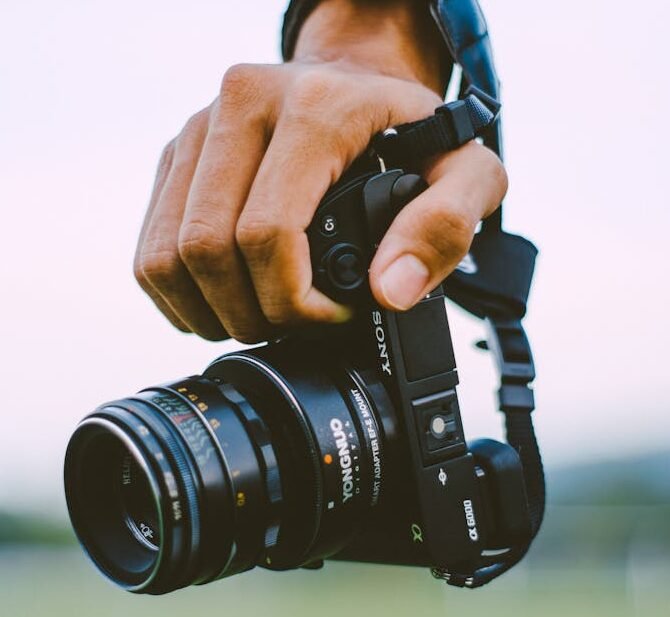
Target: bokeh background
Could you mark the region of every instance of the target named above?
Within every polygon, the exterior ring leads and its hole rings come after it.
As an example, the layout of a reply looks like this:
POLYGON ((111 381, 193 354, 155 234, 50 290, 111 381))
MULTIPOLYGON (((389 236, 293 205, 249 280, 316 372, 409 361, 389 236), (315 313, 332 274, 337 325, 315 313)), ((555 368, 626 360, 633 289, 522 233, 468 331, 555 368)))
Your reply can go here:
MULTIPOLYGON (((538 367, 536 423, 548 470, 549 508, 543 532, 524 563, 488 588, 475 592, 447 589, 422 570, 330 563, 322 572, 269 573, 257 570, 224 581, 158 598, 131 596, 108 585, 85 559, 67 525, 60 478, 65 444, 76 422, 97 404, 169 378, 196 372, 232 345, 207 343, 172 330, 135 285, 131 273, 132 254, 160 151, 191 114, 212 101, 225 68, 236 62, 278 62, 281 0, 225 1, 4 0, 0 6, 0 381, 2 396, 0 440, 0 616, 235 614, 239 615, 442 614, 509 615, 670 616, 670 443, 668 242, 670 202, 667 189, 670 93, 668 77, 670 5, 662 0, 532 2, 528 0, 484 1, 503 86, 507 165, 511 181, 505 214, 506 228, 531 237, 541 250, 527 324, 538 367)), ((467 434, 501 436, 500 417, 493 412, 494 374, 490 359, 471 345, 481 334, 481 324, 451 306, 467 434)))

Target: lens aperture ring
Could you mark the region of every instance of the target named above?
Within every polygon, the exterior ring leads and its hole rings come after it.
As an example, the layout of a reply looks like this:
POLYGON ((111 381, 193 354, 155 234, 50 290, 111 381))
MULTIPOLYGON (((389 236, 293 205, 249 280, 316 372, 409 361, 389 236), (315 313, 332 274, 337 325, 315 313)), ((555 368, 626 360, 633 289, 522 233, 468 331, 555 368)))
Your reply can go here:
POLYGON ((170 387, 158 387, 142 391, 137 395, 160 410, 162 416, 176 432, 184 443, 190 462, 197 494, 196 498, 199 508, 199 543, 194 548, 195 571, 191 583, 202 583, 214 579, 222 567, 220 562, 227 561, 232 551, 229 514, 231 509, 230 483, 224 474, 222 456, 208 422, 203 418, 202 409, 208 405, 198 398, 199 407, 187 395, 196 396, 191 392, 178 392, 179 388, 184 389, 181 383, 192 385, 194 380, 190 379, 170 387))
POLYGON ((209 379, 195 377, 169 386, 187 400, 205 424, 219 455, 221 471, 225 480, 225 486, 218 493, 225 491, 227 496, 225 512, 219 514, 215 525, 226 533, 226 550, 221 550, 217 553, 227 559, 217 561, 211 580, 246 570, 254 565, 263 549, 264 518, 266 510, 265 491, 261 482, 262 474, 261 464, 242 418, 238 415, 235 405, 224 396, 216 384, 209 379))

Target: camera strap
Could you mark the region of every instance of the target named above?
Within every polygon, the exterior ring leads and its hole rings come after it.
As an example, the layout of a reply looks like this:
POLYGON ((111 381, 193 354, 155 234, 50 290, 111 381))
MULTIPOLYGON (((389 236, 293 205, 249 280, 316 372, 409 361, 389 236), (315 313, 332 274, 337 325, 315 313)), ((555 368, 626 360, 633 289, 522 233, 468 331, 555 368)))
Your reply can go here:
MULTIPOLYGON (((532 532, 526 542, 490 556, 483 554, 478 568, 472 572, 457 572, 433 567, 432 574, 454 586, 473 588, 480 587, 507 571, 522 559, 540 528, 545 511, 545 484, 543 467, 532 420, 535 403, 531 386, 535 373, 531 349, 522 324, 526 309, 538 250, 528 239, 502 231, 501 207, 483 223, 481 231, 474 237, 469 253, 444 284, 445 294, 468 312, 486 321, 488 338, 477 345, 492 352, 500 375, 498 395, 499 409, 504 415, 507 441, 518 453, 522 465, 532 532)), ((477 137, 501 157, 502 137, 499 119, 499 89, 486 22, 476 0, 433 0, 430 4, 432 13, 454 60, 462 69, 460 89, 465 98, 439 107, 433 116, 427 119, 394 127, 377 136, 371 147, 384 162, 407 169, 430 156, 450 151, 477 137)))
MULTIPOLYGON (((522 465, 531 530, 526 542, 490 556, 483 554, 476 571, 459 573, 439 567, 432 570, 433 575, 454 586, 474 588, 484 585, 508 570, 522 559, 540 528, 545 508, 545 487, 543 467, 531 415, 534 408, 534 395, 530 385, 535 376, 532 354, 522 323, 532 282, 537 249, 528 239, 502 231, 499 223, 487 224, 475 235, 468 254, 444 283, 445 294, 468 312, 486 321, 488 333, 487 340, 477 345, 492 352, 500 375, 499 408, 504 415, 507 441, 518 453, 522 465)), ((375 137, 371 144, 371 155, 377 157, 383 170, 389 165, 409 170, 428 157, 453 150, 491 129, 496 121, 500 106, 498 102, 471 84, 465 91, 465 98, 439 107, 431 117, 391 128, 375 137)))
MULTIPOLYGON (((531 529, 531 534, 527 541, 491 557, 482 556, 480 567, 473 572, 459 573, 440 568, 432 568, 433 575, 454 586, 473 588, 480 587, 507 571, 522 559, 540 528, 545 511, 545 484, 543 467, 532 420, 532 413, 535 407, 534 396, 531 384, 535 377, 534 365, 531 350, 520 317, 507 312, 509 306, 515 306, 520 298, 512 293, 506 297, 498 289, 494 300, 492 295, 488 304, 481 304, 487 328, 487 339, 478 343, 478 347, 488 350, 493 354, 500 377, 498 396, 499 409, 505 416, 506 440, 518 453, 522 465, 531 529)), ((468 287, 461 284, 460 303, 468 296, 468 287)), ((476 292, 482 286, 476 283, 470 288, 476 292)), ((449 286, 452 276, 446 282, 445 287, 449 286)))
MULTIPOLYGON (((429 9, 452 59, 461 69, 461 78, 460 91, 462 95, 470 84, 475 86, 495 99, 500 101, 500 85, 493 58, 493 53, 486 20, 477 0, 429 0, 429 9)), ((482 135, 483 143, 497 154, 502 160, 503 156, 502 127, 498 118, 482 135)), ((497 210, 483 222, 483 226, 488 229, 501 228, 503 208, 502 204, 497 210)))
POLYGON ((476 137, 480 137, 487 128, 493 125, 501 108, 499 102, 474 86, 470 86, 459 100, 442 105, 435 109, 434 115, 424 119, 395 126, 375 136, 371 144, 373 150, 387 167, 409 169, 418 161, 422 161, 429 157, 454 150, 476 137))
MULTIPOLYGON (((504 414, 507 442, 516 450, 522 466, 530 524, 530 534, 525 542, 490 556, 483 554, 476 570, 469 572, 458 572, 438 567, 432 569, 433 575, 454 586, 473 588, 480 587, 507 571, 523 558, 542 523, 545 506, 545 487, 543 467, 532 420, 535 403, 531 386, 535 373, 531 349, 522 324, 533 277, 537 248, 527 239, 504 231, 498 226, 486 226, 474 237, 469 253, 444 283, 445 294, 468 312, 485 320, 488 332, 486 340, 477 345, 492 352, 500 375, 500 384, 498 392, 499 409, 504 414)), ((388 157, 394 166, 412 167, 406 157, 411 156, 415 162, 434 154, 455 149, 490 126, 497 114, 498 104, 488 96, 485 100, 477 89, 470 87, 466 93, 466 100, 445 105, 428 119, 399 126, 378 136, 371 144, 383 167, 388 157), (430 130, 436 133, 432 138, 426 136, 430 130), (486 116, 479 111, 482 106, 487 110, 486 116)))
MULTIPOLYGON (((525 314, 538 249, 530 241, 502 230, 502 205, 495 213, 483 222, 482 229, 474 238, 469 254, 444 284, 447 296, 473 315, 485 319, 488 332, 487 341, 477 346, 491 351, 494 356, 500 377, 499 408, 504 415, 507 441, 518 453, 522 464, 531 523, 531 535, 527 542, 511 548, 505 553, 482 559, 482 566, 472 573, 456 573, 434 568, 433 575, 446 581, 451 585, 473 588, 481 586, 507 571, 522 559, 540 528, 545 511, 545 484, 543 467, 533 425, 534 395, 530 385, 535 376, 532 353, 521 321, 525 314)), ((454 62, 462 68, 460 92, 474 86, 496 100, 500 99, 500 91, 487 24, 477 0, 430 0, 430 11, 454 62)), ((491 125, 482 132, 483 142, 502 158, 502 135, 500 119, 496 118, 491 125)))

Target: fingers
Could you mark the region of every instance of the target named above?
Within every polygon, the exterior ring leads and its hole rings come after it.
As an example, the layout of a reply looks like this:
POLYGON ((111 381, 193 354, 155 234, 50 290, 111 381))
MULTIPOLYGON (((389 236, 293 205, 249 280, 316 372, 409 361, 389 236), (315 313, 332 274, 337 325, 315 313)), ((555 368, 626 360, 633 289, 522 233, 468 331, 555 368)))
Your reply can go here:
POLYGON ((419 90, 408 96, 406 86, 384 78, 368 78, 367 89, 351 88, 351 75, 334 79, 319 72, 307 72, 300 77, 286 97, 270 145, 259 169, 237 227, 236 239, 248 266, 262 311, 271 324, 287 324, 301 320, 340 322, 351 317, 351 310, 332 301, 313 287, 308 241, 304 232, 325 192, 340 176, 346 167, 364 150, 373 134, 393 123, 420 118, 433 110, 440 99, 428 91, 419 90), (402 111, 388 102, 403 100, 402 111))
MULTIPOLYGON (((324 193, 367 145, 371 136, 389 126, 428 116, 441 101, 433 92, 404 81, 378 76, 360 76, 342 69, 328 71, 285 65, 281 67, 237 66, 227 72, 219 97, 211 107, 192 118, 172 145, 167 148, 159 170, 135 261, 135 274, 142 286, 173 325, 216 341, 230 334, 245 343, 271 338, 287 325, 306 320, 337 322, 348 319, 352 312, 313 288, 306 230, 324 193)), ((477 222, 499 204, 507 184, 498 159, 478 144, 471 144, 435 163, 427 175, 431 187, 402 211, 381 244, 371 268, 371 287, 378 301, 389 308, 407 309, 449 273, 468 249, 477 222)))
POLYGON ((376 300, 387 309, 408 310, 434 288, 453 270, 469 249, 478 222, 497 208, 507 190, 507 179, 501 163, 491 150, 472 142, 442 158, 429 170, 427 179, 430 187, 404 208, 397 216, 381 243, 370 269, 370 285, 376 300))
POLYGON ((181 259, 178 249, 178 237, 188 193, 206 134, 209 112, 200 112, 189 121, 175 142, 171 167, 145 228, 137 260, 136 275, 143 288, 149 287, 152 299, 159 298, 157 305, 169 319, 173 314, 190 330, 209 340, 219 340, 226 337, 225 330, 203 296, 181 259), (163 310, 166 304, 169 310, 163 310))
POLYGON ((280 122, 255 180, 246 205, 237 225, 236 241, 245 258, 263 312, 270 323, 284 325, 300 319, 336 322, 345 320, 349 315, 347 310, 312 288, 312 277, 307 239, 304 232, 320 199, 330 185, 335 163, 317 142, 296 144, 291 131, 280 122))
POLYGON ((141 259, 141 251, 149 224, 159 198, 161 194, 172 163, 174 151, 174 140, 171 140, 164 149, 158 165, 154 186, 139 238, 133 265, 135 277, 142 289, 152 300, 157 307, 176 328, 184 332, 190 331, 184 322, 179 318, 148 281, 144 275, 141 259))
POLYGON ((231 336, 249 344, 270 337, 271 328, 260 307, 243 258, 236 245, 235 228, 267 146, 270 125, 272 121, 272 80, 270 74, 264 79, 262 68, 238 66, 226 74, 220 99, 213 109, 210 127, 190 189, 178 242, 180 256, 212 310, 231 336))

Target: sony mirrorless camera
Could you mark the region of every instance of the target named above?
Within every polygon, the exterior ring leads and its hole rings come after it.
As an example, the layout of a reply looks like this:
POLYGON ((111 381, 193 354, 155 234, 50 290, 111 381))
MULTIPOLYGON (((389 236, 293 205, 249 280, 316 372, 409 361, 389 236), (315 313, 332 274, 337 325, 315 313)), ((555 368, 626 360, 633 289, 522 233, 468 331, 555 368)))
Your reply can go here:
POLYGON ((367 284, 368 267, 380 239, 399 210, 425 188, 420 176, 395 169, 348 176, 325 195, 308 230, 315 286, 334 299, 357 308, 353 323, 296 332, 283 340, 220 356, 200 374, 146 389, 132 396, 102 405, 79 424, 69 444, 65 464, 65 489, 71 520, 82 546, 102 573, 131 592, 160 593, 241 573, 256 566, 277 570, 320 567, 328 559, 431 567, 434 574, 460 585, 479 586, 483 573, 499 572, 522 557, 534 533, 521 460, 513 446, 488 439, 466 442, 456 389, 458 379, 442 286, 435 289, 412 309, 398 314, 375 305, 367 284))

